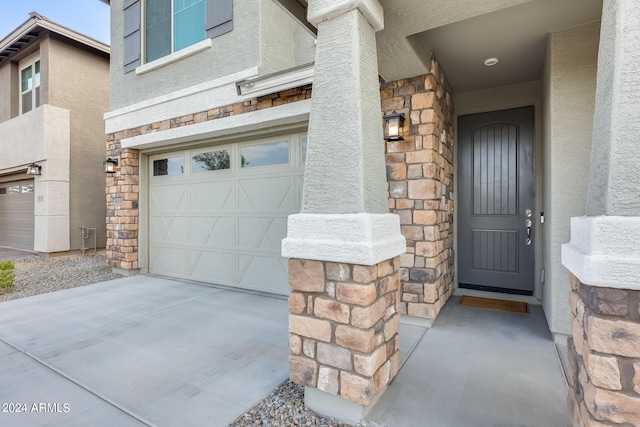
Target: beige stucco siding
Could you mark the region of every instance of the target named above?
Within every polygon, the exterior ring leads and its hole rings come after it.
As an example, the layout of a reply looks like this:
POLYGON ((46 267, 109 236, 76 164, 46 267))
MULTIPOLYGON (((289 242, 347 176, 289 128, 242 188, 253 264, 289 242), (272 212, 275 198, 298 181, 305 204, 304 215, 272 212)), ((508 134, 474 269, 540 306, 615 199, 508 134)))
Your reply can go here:
POLYGON ((123 70, 123 0, 112 0, 111 5, 111 44, 112 48, 111 83, 111 110, 116 109, 212 80, 257 66, 260 60, 260 46, 258 29, 260 25, 260 1, 249 1, 235 2, 233 10, 233 31, 212 39, 211 48, 140 76, 133 71, 125 74, 123 70))
POLYGON ((0 98, 0 123, 8 120, 18 114, 18 68, 16 63, 5 61, 0 68, 0 88, 3 88, 0 98), (16 88, 16 90, 10 90, 10 88, 16 88))
POLYGON ((570 217, 585 215, 594 109, 599 31, 599 23, 595 23, 567 31, 550 34, 548 48, 543 74, 544 119, 544 207, 546 215, 544 251, 544 266, 546 270, 546 281, 543 288, 543 302, 546 315, 552 332, 570 334, 569 316, 570 312, 567 296, 569 291, 569 272, 561 264, 561 244, 570 241, 570 217))
POLYGON ((254 68, 257 75, 264 75, 313 61, 315 45, 313 36, 307 31, 272 0, 262 0, 234 2, 233 11, 233 31, 211 39, 211 47, 148 72, 138 74, 134 71, 123 73, 123 21, 122 0, 113 0, 111 4, 111 29, 112 57, 110 74, 111 78, 111 111, 205 83, 254 68))
POLYGON ((70 249, 79 249, 82 245, 80 237, 80 226, 97 227, 97 247, 104 247, 106 243, 105 222, 106 203, 104 197, 105 179, 102 166, 106 150, 103 113, 108 110, 109 90, 108 86, 109 68, 109 60, 107 55, 97 55, 87 50, 70 45, 51 35, 48 45, 49 74, 48 79, 49 84, 48 101, 52 105, 70 110, 69 210, 70 222, 70 249))
POLYGON ((263 1, 263 6, 261 10, 261 24, 260 33, 261 51, 260 74, 264 75, 314 61, 315 57, 315 38, 301 25, 293 20, 284 10, 273 1, 263 1))

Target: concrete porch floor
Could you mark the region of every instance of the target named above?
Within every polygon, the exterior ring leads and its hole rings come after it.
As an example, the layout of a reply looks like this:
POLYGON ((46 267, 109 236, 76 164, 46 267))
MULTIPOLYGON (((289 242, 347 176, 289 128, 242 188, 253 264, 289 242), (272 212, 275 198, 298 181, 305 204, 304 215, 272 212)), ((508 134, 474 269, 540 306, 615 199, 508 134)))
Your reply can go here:
MULTIPOLYGON (((99 284, 0 303, 0 404, 26 404, 27 413, 0 412, 0 426, 82 425, 101 426, 155 425, 225 426, 262 399, 288 377, 287 301, 283 298, 210 287, 147 276, 136 276, 99 284), (40 410, 45 403, 45 411, 33 411, 33 403, 40 410)), ((386 426, 570 426, 565 406, 566 387, 550 333, 540 307, 532 307, 532 314, 527 316, 456 306, 457 297, 452 297, 431 329, 405 324, 401 326, 401 350, 406 363, 367 419, 386 426)))
MULTIPOLYGON (((366 418, 384 426, 483 427, 538 427, 543 426, 556 427, 571 426, 566 406, 567 386, 552 336, 540 305, 530 305, 530 315, 525 315, 467 307, 456 305, 460 296, 452 296, 430 329, 425 333, 394 380, 366 418)), ((497 293, 494 298, 501 299, 497 293)))

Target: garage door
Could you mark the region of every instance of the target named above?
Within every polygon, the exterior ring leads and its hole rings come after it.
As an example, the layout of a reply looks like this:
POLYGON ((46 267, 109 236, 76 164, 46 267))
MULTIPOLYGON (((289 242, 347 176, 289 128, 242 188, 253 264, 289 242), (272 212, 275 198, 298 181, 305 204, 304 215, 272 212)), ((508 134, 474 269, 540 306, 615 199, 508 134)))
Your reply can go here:
POLYGON ((0 182, 0 246, 9 247, 19 249, 33 250, 34 246, 34 180, 24 180, 22 181, 0 182))
POLYGON ((288 294, 287 260, 280 256, 282 239, 286 236, 288 215, 299 212, 301 197, 306 146, 306 137, 300 133, 286 136, 154 155, 149 157, 149 269, 151 273, 212 283, 282 294, 288 294))

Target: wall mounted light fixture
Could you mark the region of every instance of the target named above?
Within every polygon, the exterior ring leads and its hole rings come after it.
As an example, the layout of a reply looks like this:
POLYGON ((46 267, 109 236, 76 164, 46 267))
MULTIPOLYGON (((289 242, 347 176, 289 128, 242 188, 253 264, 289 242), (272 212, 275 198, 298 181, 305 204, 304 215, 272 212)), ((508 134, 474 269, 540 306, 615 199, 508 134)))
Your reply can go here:
POLYGON ((104 161, 103 162, 103 171, 106 173, 115 173, 116 171, 115 169, 118 164, 118 160, 117 159, 113 159, 109 157, 104 161))
POLYGON ((29 175, 40 176, 41 174, 41 165, 40 165, 33 163, 27 166, 26 174, 29 175))
POLYGON ((403 113, 398 113, 394 110, 391 114, 384 116, 384 140, 403 140, 403 129, 405 118, 403 113))

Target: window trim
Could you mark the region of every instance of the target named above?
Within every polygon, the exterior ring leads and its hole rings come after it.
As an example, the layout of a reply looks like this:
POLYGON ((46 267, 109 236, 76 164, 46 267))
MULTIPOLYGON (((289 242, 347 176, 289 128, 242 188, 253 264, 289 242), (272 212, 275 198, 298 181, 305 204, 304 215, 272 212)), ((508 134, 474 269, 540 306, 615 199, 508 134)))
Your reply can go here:
POLYGON ((275 137, 243 142, 238 145, 238 167, 240 171, 258 171, 264 168, 273 168, 292 167, 293 165, 295 153, 293 153, 294 147, 297 143, 290 134, 275 137), (273 163, 261 165, 250 165, 250 162, 243 167, 241 163, 243 155, 241 151, 245 148, 265 145, 278 144, 281 143, 287 143, 287 161, 282 163, 273 163))
POLYGON ((188 150, 188 156, 190 160, 190 177, 199 176, 204 176, 212 174, 218 174, 218 175, 231 173, 237 171, 234 162, 237 155, 234 151, 233 144, 226 144, 222 145, 216 145, 205 148, 194 149, 188 150), (200 154, 211 152, 220 152, 222 151, 227 151, 230 159, 229 168, 223 169, 209 170, 195 171, 193 168, 193 156, 200 154))
MULTIPOLYGON (((199 46, 203 50, 210 47, 208 43, 199 44, 200 42, 145 64, 146 41, 144 34, 146 30, 144 20, 146 16, 145 12, 146 0, 124 0, 122 10, 124 23, 123 40, 123 56, 122 67, 124 74, 137 70, 140 75, 202 51, 196 48, 191 51, 190 47, 199 46), (172 57, 166 61, 155 62, 168 56, 172 57), (189 50, 181 55, 175 55, 179 52, 182 52, 189 48, 189 50), (143 66, 149 64, 148 68, 143 66)), ((204 41, 212 39, 233 31, 234 0, 205 0, 205 37, 204 41)), ((172 35, 174 30, 172 24, 172 35)))
POLYGON ((38 108, 42 103, 42 94, 41 90, 42 82, 42 65, 39 51, 35 54, 31 55, 19 62, 18 67, 18 83, 19 115, 25 114, 38 108), (29 111, 23 112, 23 95, 29 91, 22 92, 22 72, 32 66, 32 75, 33 85, 31 89, 32 107, 29 111), (36 78, 35 67, 36 63, 40 63, 39 84, 36 86, 35 82, 36 78), (40 105, 36 101, 36 89, 40 87, 40 105))
POLYGON ((185 58, 206 50, 212 47, 212 39, 209 38, 185 48, 147 63, 145 63, 135 68, 135 75, 142 75, 170 64, 181 60, 185 58))
MULTIPOLYGON (((203 40, 179 50, 175 50, 175 0, 170 0, 171 6, 170 18, 171 22, 171 32, 170 36, 171 46, 171 53, 168 54, 147 62, 146 58, 147 40, 147 25, 146 21, 147 15, 147 4, 149 0, 141 0, 141 52, 140 57, 141 65, 136 68, 136 74, 143 74, 151 70, 143 71, 139 73, 137 69, 147 64, 153 64, 163 59, 174 55, 179 52, 200 44, 209 39, 207 32, 207 23, 205 17, 204 30, 205 35, 203 40)), ((199 52, 200 50, 185 55, 158 66, 153 69, 163 66, 199 52)), ((206 18, 207 0, 202 0, 204 3, 206 18)), ((206 47, 201 50, 207 49, 206 47)))

